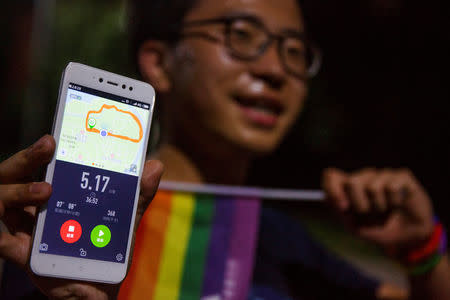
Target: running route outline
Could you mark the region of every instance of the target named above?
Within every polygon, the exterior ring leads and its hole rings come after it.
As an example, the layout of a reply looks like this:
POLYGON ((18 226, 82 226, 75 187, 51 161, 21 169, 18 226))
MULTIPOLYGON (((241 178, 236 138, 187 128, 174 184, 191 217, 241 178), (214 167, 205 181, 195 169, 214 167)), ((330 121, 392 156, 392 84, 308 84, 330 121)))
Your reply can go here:
POLYGON ((127 140, 135 143, 139 143, 142 139, 143 135, 143 130, 141 122, 139 120, 133 113, 119 109, 114 105, 111 105, 103 104, 101 108, 97 111, 91 110, 93 111, 88 111, 85 122, 85 127, 86 131, 100 134, 100 130, 99 130, 95 128, 89 128, 88 123, 89 118, 90 114, 97 114, 101 113, 104 109, 114 109, 119 112, 126 113, 124 114, 129 114, 139 126, 139 137, 138 139, 134 139, 126 136, 121 135, 117 135, 107 131, 107 135, 110 136, 121 139, 127 140))

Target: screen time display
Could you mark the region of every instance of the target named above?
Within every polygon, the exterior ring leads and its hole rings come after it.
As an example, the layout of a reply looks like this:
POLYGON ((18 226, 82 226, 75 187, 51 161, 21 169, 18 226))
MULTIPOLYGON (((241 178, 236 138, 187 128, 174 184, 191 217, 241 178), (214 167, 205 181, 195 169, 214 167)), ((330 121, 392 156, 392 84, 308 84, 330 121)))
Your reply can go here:
POLYGON ((138 179, 142 165, 141 160, 145 146, 145 133, 148 125, 150 113, 150 105, 145 103, 70 83, 66 98, 61 130, 56 151, 56 159, 52 183, 53 192, 48 204, 43 233, 39 248, 40 253, 52 254, 124 263, 128 243, 129 231, 138 179))

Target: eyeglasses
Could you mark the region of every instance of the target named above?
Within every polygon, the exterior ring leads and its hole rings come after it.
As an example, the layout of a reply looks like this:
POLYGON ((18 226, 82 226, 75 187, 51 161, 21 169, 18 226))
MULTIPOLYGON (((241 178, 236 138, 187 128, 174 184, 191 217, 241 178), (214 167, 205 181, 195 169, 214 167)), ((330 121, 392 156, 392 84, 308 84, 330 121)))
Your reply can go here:
MULTIPOLYGON (((310 45, 302 33, 295 31, 285 31, 279 34, 273 34, 267 28, 259 19, 253 16, 235 16, 186 22, 181 25, 186 29, 196 26, 202 26, 210 24, 224 24, 224 43, 228 50, 231 56, 241 60, 248 61, 256 60, 259 57, 270 47, 273 42, 277 43, 277 50, 282 64, 286 72, 294 76, 302 79, 314 77, 318 73, 321 63, 321 55, 317 48, 310 45)), ((205 32, 186 31, 180 34, 181 37, 199 37, 204 38, 213 42, 220 42, 221 40, 215 36, 205 32)))

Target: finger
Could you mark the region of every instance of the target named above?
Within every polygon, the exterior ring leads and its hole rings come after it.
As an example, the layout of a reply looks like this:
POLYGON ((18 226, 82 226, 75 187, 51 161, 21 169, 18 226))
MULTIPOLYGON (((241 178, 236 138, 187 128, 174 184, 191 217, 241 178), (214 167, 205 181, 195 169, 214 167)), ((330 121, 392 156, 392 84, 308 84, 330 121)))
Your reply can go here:
POLYGON ((18 184, 0 185, 0 218, 5 214, 5 210, 9 208, 14 208, 23 207, 29 205, 39 205, 45 203, 51 195, 51 185, 45 182, 33 182, 35 183, 22 184, 18 184))
POLYGON ((359 228, 358 232, 361 237, 369 240, 378 244, 384 248, 399 248, 398 244, 399 245, 405 245, 414 239, 417 234, 417 226, 403 226, 405 222, 405 216, 400 213, 393 213, 386 223, 381 226, 371 226, 363 227, 359 228))
POLYGON ((407 189, 406 183, 403 178, 394 177, 391 182, 387 183, 386 188, 386 193, 388 197, 387 198, 391 207, 401 207, 408 194, 409 193, 407 189))
POLYGON ((383 245, 385 245, 389 243, 389 235, 386 235, 386 231, 384 228, 376 227, 363 227, 359 228, 358 233, 361 237, 366 239, 370 241, 375 241, 383 245))
POLYGON ((389 194, 389 201, 394 208, 400 208, 407 212, 408 216, 413 218, 427 230, 432 226, 433 209, 430 198, 410 170, 400 170, 389 184, 386 189, 387 194, 389 194))
POLYGON ((14 183, 25 178, 33 173, 35 169, 49 162, 53 155, 55 147, 55 142, 52 136, 48 135, 45 135, 30 147, 17 153, 8 159, 0 163, 0 183, 14 183))
POLYGON ((343 185, 346 180, 348 175, 342 171, 334 168, 329 168, 324 171, 322 179, 322 185, 324 190, 327 195, 327 200, 336 208, 342 212, 346 211, 349 206, 349 201, 344 190, 344 186, 343 185))
POLYGON ((414 177, 410 171, 405 169, 406 170, 400 170, 396 172, 395 176, 392 176, 392 179, 387 183, 386 187, 386 191, 389 200, 392 207, 399 207, 404 205, 404 201, 409 198, 411 194, 414 194, 418 192, 418 186, 419 186, 414 177))
POLYGON ((361 214, 365 214, 369 212, 371 207, 369 199, 366 190, 367 183, 376 176, 376 172, 372 169, 368 169, 358 173, 350 177, 344 184, 344 188, 350 200, 350 204, 354 212, 361 214))
POLYGON ((391 179, 392 175, 392 171, 386 170, 381 172, 381 174, 375 177, 368 183, 367 188, 367 192, 371 201, 372 206, 376 211, 381 212, 385 212, 388 207, 385 188, 387 183, 388 184, 391 179))
POLYGON ((376 291, 376 299, 392 299, 403 300, 410 299, 409 292, 409 290, 404 287, 399 286, 386 282, 382 282, 379 286, 376 291))
POLYGON ((141 183, 141 196, 139 201, 138 210, 138 217, 140 218, 143 214, 147 208, 154 196, 157 190, 164 168, 163 164, 157 160, 150 160, 145 163, 141 183))
POLYGON ((15 234, 19 232, 27 233, 27 234, 31 235, 33 230, 35 219, 35 214, 29 212, 24 209, 20 208, 9 208, 2 219, 2 220, 10 232, 11 234, 15 234))
POLYGON ((363 226, 358 229, 358 233, 361 237, 366 239, 377 243, 385 247, 393 244, 397 241, 399 234, 398 229, 400 221, 401 216, 399 214, 395 214, 385 223, 381 225, 377 226, 363 226))
POLYGON ((0 232, 0 258, 10 261, 17 264, 21 266, 25 266, 28 258, 30 242, 30 235, 24 235, 14 236, 9 233, 5 232, 0 232))

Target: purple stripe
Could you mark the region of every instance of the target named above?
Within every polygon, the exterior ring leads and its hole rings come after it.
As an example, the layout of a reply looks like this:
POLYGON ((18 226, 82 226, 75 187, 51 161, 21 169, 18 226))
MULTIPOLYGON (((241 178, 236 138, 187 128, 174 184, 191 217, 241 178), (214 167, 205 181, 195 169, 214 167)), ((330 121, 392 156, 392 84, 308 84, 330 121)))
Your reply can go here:
POLYGON ((234 209, 234 202, 230 198, 218 197, 215 201, 215 210, 214 223, 211 232, 209 245, 205 269, 202 293, 202 297, 207 296, 220 295, 223 288, 224 275, 225 271, 225 265, 232 232, 232 225, 234 209))
POLYGON ((253 198, 236 198, 233 221, 233 231, 230 243, 229 255, 226 262, 225 276, 223 284, 224 288, 222 294, 224 300, 241 300, 247 298, 251 279, 253 271, 254 256, 256 248, 260 211, 260 200, 253 198))

